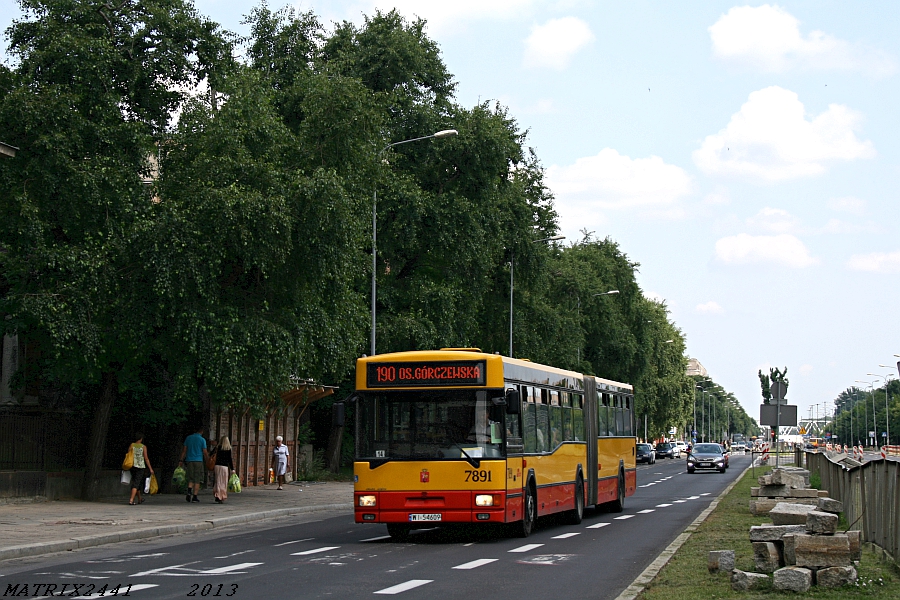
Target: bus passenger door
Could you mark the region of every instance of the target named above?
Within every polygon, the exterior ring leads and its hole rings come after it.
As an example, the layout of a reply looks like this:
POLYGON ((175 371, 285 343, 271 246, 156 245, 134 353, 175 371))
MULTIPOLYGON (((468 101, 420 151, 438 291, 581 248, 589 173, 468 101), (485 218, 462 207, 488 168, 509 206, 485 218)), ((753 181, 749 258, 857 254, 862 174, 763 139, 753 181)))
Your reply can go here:
MULTIPOLYGON (((522 424, 522 418, 527 390, 524 386, 514 386, 519 393, 519 412, 514 414, 506 414, 506 449, 507 459, 506 496, 507 500, 506 509, 506 522, 512 522, 523 519, 525 473, 522 454, 524 450, 524 444, 522 424)), ((507 389, 512 388, 508 384, 507 389)))
POLYGON ((598 442, 597 438, 598 430, 598 396, 595 379, 591 377, 584 377, 585 404, 583 413, 585 421, 584 433, 587 444, 587 463, 584 467, 587 479, 588 497, 586 501, 586 506, 596 505, 598 500, 598 480, 599 476, 598 453, 598 442))

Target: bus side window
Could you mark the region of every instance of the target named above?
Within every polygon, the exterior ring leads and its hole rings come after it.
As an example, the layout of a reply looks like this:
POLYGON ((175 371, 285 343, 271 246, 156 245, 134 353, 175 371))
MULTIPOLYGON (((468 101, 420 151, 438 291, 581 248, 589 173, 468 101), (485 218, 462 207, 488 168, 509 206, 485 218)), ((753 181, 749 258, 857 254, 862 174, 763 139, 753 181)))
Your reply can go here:
POLYGON ((559 392, 555 390, 550 390, 550 440, 549 449, 553 450, 560 445, 563 440, 562 411, 560 404, 559 392))
POLYGON ((566 441, 574 441, 574 437, 572 417, 572 408, 571 399, 572 395, 568 392, 562 391, 560 394, 560 403, 562 407, 563 433, 563 439, 566 441))
POLYGON ((537 447, 538 452, 549 452, 550 434, 549 411, 549 391, 545 389, 540 389, 540 403, 536 401, 537 417, 536 421, 537 447))
MULTIPOLYGON (((511 451, 519 452, 523 451, 523 445, 524 443, 521 432, 520 421, 521 414, 505 414, 507 433, 507 445, 511 451)), ((520 399, 524 397, 525 386, 518 386, 517 390, 519 393, 520 399)))
POLYGON ((625 435, 632 436, 634 435, 634 401, 633 396, 626 396, 625 399, 626 408, 625 413, 625 435))
POLYGON ((573 429, 574 439, 576 441, 584 441, 584 422, 583 397, 579 394, 571 394, 573 429))
POLYGON ((616 417, 616 423, 615 425, 616 431, 615 435, 620 436, 625 435, 624 416, 623 397, 616 394, 615 398, 616 410, 615 408, 616 417))
POLYGON ((530 386, 523 386, 522 403, 522 419, 524 431, 524 444, 526 453, 532 453, 537 452, 536 423, 535 389, 530 386))
POLYGON ((598 436, 604 437, 609 435, 609 420, 608 416, 609 410, 609 394, 603 393, 598 396, 600 396, 598 404, 598 436))

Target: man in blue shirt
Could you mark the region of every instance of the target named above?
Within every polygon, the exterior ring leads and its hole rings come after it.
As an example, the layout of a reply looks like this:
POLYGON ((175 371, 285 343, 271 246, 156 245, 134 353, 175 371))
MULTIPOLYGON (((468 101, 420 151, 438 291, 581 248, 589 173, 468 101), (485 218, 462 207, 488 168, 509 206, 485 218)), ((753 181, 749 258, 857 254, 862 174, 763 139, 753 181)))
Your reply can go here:
POLYGON ((201 484, 205 478, 205 465, 209 458, 206 441, 203 435, 205 428, 201 425, 198 430, 185 439, 179 463, 185 466, 188 488, 186 498, 186 502, 199 502, 198 494, 201 484))

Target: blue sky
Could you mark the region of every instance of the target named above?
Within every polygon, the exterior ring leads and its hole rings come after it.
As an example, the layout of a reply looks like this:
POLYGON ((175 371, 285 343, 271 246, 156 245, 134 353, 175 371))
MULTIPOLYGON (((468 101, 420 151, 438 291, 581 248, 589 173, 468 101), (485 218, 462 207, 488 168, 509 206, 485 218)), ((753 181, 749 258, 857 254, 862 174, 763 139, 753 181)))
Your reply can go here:
MULTIPOLYGON (((760 400, 757 369, 788 366, 791 384, 788 396, 804 417, 857 380, 874 380, 866 373, 891 373, 878 364, 894 364, 900 351, 900 220, 896 215, 900 174, 900 113, 897 109, 900 74, 900 3, 804 1, 749 5, 726 2, 618 2, 503 0, 458 0, 452 3, 360 0, 294 4, 302 10, 314 10, 325 22, 360 19, 378 8, 424 17, 458 83, 457 101, 466 106, 493 99, 509 107, 545 165, 567 242, 578 240, 582 228, 613 238, 640 267, 640 282, 647 295, 664 300, 687 337, 688 351, 756 417, 760 400)), ((252 4, 230 0, 198 0, 198 9, 230 30, 246 32, 240 21, 252 4)), ((0 24, 7 25, 16 13, 8 1, 0 9, 0 24)))

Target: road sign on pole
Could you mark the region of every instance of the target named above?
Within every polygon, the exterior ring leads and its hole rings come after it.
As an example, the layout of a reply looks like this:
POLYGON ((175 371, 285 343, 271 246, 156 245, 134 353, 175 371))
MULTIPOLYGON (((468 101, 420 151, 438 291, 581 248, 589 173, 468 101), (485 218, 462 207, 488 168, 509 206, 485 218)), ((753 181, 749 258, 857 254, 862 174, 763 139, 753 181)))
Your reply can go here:
POLYGON ((783 382, 779 381, 773 381, 770 386, 770 391, 774 400, 779 403, 785 398, 786 394, 787 386, 783 382))

